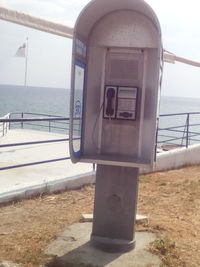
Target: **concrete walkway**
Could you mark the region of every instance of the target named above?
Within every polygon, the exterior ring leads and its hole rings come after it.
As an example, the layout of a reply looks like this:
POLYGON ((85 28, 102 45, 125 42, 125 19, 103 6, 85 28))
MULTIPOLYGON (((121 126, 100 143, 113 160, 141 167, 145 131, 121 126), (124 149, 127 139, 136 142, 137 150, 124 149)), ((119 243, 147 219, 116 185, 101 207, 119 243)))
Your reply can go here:
MULTIPOLYGON (((63 160, 54 162, 36 165, 4 170, 0 170, 0 203, 10 201, 19 198, 29 197, 37 193, 60 191, 62 189, 78 187, 85 183, 89 183, 94 181, 95 177, 92 167, 92 164, 83 164, 85 163, 72 164, 70 160, 63 160)), ((34 162, 50 160, 60 158, 69 157, 68 141, 62 142, 32 145, 7 147, 5 148, 0 148, 0 168, 10 166, 25 164, 34 162)), ((13 143, 38 141, 67 138, 67 135, 30 130, 9 130, 5 137, 0 138, 0 144, 9 144, 13 143)))

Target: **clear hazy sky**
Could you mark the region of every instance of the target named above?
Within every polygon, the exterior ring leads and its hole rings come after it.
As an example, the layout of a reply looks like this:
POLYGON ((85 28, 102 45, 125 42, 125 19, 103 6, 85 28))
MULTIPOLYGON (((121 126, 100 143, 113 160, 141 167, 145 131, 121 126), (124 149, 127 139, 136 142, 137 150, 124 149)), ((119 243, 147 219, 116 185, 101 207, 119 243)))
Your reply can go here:
MULTIPOLYGON (((71 50, 71 40, 34 30, 7 22, 0 20, 0 84, 4 84, 23 85, 25 64, 24 59, 15 57, 16 50, 23 44, 27 36, 29 39, 28 62, 28 74, 27 81, 29 86, 40 86, 62 88, 70 88, 71 50)), ((195 60, 200 62, 200 0, 146 0, 152 7, 155 11, 160 21, 163 35, 163 45, 165 49, 174 53, 180 56, 195 60)), ((0 5, 37 16, 42 17, 62 23, 73 27, 76 19, 80 11, 90 0, 0 0, 0 5)), ((164 76, 162 90, 163 95, 194 97, 200 98, 200 68, 185 65, 177 62, 175 65, 166 63, 164 69, 164 76)))

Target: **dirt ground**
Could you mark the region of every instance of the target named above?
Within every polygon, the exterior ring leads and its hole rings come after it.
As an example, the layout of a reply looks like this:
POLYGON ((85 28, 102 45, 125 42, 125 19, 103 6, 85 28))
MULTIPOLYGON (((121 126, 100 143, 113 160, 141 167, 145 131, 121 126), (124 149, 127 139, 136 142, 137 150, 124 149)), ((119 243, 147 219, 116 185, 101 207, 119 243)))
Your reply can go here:
MULTIPOLYGON (((188 267, 200 266, 200 166, 194 166, 176 170, 146 175, 140 177, 140 184, 138 206, 138 213, 149 216, 148 222, 137 226, 137 231, 148 231, 157 233, 158 239, 148 248, 155 253, 159 254, 163 261, 163 266, 177 267, 181 266, 188 267)), ((26 200, 13 204, 0 207, 0 260, 10 260, 21 264, 19 266, 39 266, 49 260, 43 253, 43 249, 52 241, 63 228, 80 220, 82 213, 92 213, 93 209, 94 190, 94 186, 87 186, 79 190, 70 191, 55 195, 48 195, 30 200, 26 200)))

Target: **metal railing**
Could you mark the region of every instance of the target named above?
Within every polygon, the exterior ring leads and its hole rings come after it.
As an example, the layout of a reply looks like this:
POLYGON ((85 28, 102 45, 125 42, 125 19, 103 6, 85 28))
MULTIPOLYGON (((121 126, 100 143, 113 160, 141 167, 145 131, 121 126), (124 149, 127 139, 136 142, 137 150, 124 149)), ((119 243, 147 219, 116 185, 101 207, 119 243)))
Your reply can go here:
POLYGON ((44 131, 61 133, 68 134, 69 128, 69 118, 56 115, 52 115, 40 113, 20 112, 22 113, 10 113, 10 124, 10 129, 14 129, 18 128, 25 129, 31 129, 40 130, 44 131), (40 124, 37 123, 40 122, 40 124), (16 120, 19 119, 21 120, 16 120))
MULTIPOLYGON (((160 115, 159 120, 159 126, 157 134, 157 147, 166 150, 176 147, 187 147, 191 144, 199 142, 200 144, 200 112, 191 112, 189 113, 182 113, 164 114, 160 115)), ((69 132, 69 118, 67 117, 49 115, 45 114, 23 112, 21 113, 10 113, 0 119, 1 131, 1 135, 4 136, 9 129, 14 129, 18 128, 25 129, 36 129, 50 132, 63 133, 67 136, 69 132)), ((25 142, 8 144, 4 144, 0 145, 0 148, 2 148, 14 146, 31 145, 46 143, 61 142, 65 142, 70 140, 67 138, 59 138, 61 139, 44 140, 29 142, 25 142)), ((52 159, 47 161, 35 162, 13 166, 4 167, 0 169, 1 170, 25 166, 45 163, 69 159, 69 157, 64 158, 52 159)), ((76 140, 80 139, 78 136, 76 140)))
POLYGON ((200 112, 191 112, 189 113, 182 113, 164 114, 160 115, 159 120, 159 125, 157 137, 157 145, 158 147, 169 148, 180 147, 184 147, 188 148, 189 145, 193 144, 200 143, 200 112))
MULTIPOLYGON (((49 132, 54 132, 59 133, 63 132, 67 136, 69 132, 69 118, 67 117, 49 115, 45 114, 31 113, 24 112, 22 113, 10 113, 0 119, 0 122, 3 126, 3 137, 8 129, 27 129, 27 126, 32 129, 45 130, 49 132), (42 117, 36 117, 38 116, 44 116, 42 117), (45 124, 41 122, 47 122, 45 124), (31 115, 33 117, 28 117, 31 115), (37 124, 34 123, 37 122, 37 124)), ((27 142, 23 142, 4 144, 0 144, 0 148, 10 147, 17 146, 21 146, 32 145, 48 143, 63 142, 69 141, 69 138, 59 138, 60 139, 43 140, 27 142)), ((65 157, 63 158, 59 158, 41 161, 27 163, 3 167, 0 168, 0 170, 4 170, 22 167, 41 164, 53 162, 57 161, 68 160, 71 158, 69 157, 65 157)), ((79 137, 73 139, 78 140, 81 138, 79 137)), ((94 165, 93 168, 94 171, 94 165)))

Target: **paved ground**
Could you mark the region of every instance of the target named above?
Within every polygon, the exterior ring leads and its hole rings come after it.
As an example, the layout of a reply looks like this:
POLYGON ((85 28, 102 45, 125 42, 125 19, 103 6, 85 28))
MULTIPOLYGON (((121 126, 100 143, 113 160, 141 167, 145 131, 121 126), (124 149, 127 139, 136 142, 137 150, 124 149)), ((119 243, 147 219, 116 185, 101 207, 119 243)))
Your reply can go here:
POLYGON ((154 241, 156 238, 155 234, 144 232, 136 232, 136 245, 135 249, 129 252, 125 253, 108 253, 95 248, 89 243, 92 226, 92 223, 78 223, 72 225, 64 230, 58 237, 55 241, 54 241, 46 248, 45 253, 48 255, 52 255, 56 256, 52 263, 48 264, 49 267, 55 266, 59 267, 70 266, 93 266, 100 267, 104 266, 111 267, 120 267, 124 266, 129 267, 158 267, 161 265, 161 261, 158 256, 154 255, 148 251, 147 251, 149 243, 154 241))
MULTIPOLYGON (((44 164, 36 165, 5 170, 0 170, 0 203, 1 199, 8 195, 15 195, 23 190, 28 190, 51 184, 61 184, 71 177, 75 177, 92 172, 92 164, 85 164, 81 163, 77 164, 72 164, 70 160, 64 160, 66 161, 61 161, 44 164)), ((0 168, 10 166, 54 159, 58 158, 69 157, 68 141, 64 142, 32 145, 7 147, 5 148, 0 148, 0 168)), ((58 139, 67 138, 66 135, 30 130, 10 130, 5 137, 0 138, 0 144, 6 144, 22 142, 36 141, 58 139)))

